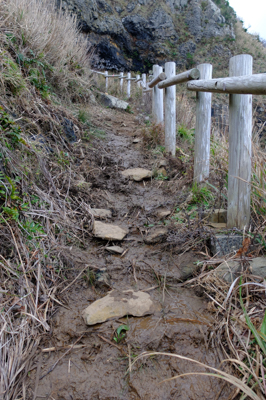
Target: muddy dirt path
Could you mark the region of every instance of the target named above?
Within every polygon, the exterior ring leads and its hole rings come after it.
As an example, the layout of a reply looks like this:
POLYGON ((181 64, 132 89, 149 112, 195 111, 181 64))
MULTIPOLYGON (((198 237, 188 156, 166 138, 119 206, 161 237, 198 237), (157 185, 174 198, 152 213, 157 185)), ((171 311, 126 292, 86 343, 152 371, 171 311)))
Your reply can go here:
POLYGON ((129 229, 129 233, 122 243, 107 243, 120 245, 128 252, 123 256, 113 255, 106 250, 107 241, 95 240, 92 236, 87 242, 87 248, 82 250, 73 246, 65 249, 65 257, 69 264, 75 267, 74 279, 87 264, 104 270, 108 273, 107 284, 96 280, 92 283, 84 279, 84 273, 64 294, 65 306, 58 308, 50 322, 51 331, 41 342, 40 352, 35 361, 38 367, 30 375, 30 385, 36 399, 77 400, 108 400, 112 399, 137 400, 178 399, 187 400, 206 399, 210 400, 227 399, 230 389, 220 381, 214 378, 193 375, 159 384, 163 380, 179 374, 203 370, 189 362, 168 357, 157 356, 139 361, 128 374, 128 368, 136 356, 145 351, 158 351, 178 354, 198 360, 211 366, 219 366, 218 357, 214 349, 207 349, 207 332, 211 317, 206 308, 206 302, 193 291, 178 287, 182 272, 182 267, 199 259, 199 255, 192 253, 177 255, 165 250, 161 244, 148 245, 143 241, 151 226, 162 224, 157 212, 164 209, 172 211, 180 199, 178 188, 169 189, 169 183, 155 180, 149 180, 137 183, 123 178, 121 173, 124 169, 138 167, 153 169, 158 160, 142 151, 142 143, 133 144, 133 138, 140 135, 140 128, 134 116, 104 109, 94 121, 101 127, 105 126, 107 134, 94 160, 85 159, 81 162, 80 169, 88 182, 92 183, 93 199, 91 207, 106 208, 112 211, 112 218, 108 221, 129 229), (89 327, 84 324, 81 313, 89 304, 107 294, 112 288, 119 290, 149 290, 152 299, 160 303, 162 310, 154 315, 138 318, 130 316, 89 327), (117 348, 113 339, 115 331, 122 324, 127 324, 129 328, 125 339, 120 342, 117 348), (79 346, 65 354, 68 346, 74 344, 79 346), (53 352, 41 352, 46 348, 54 348, 53 352))

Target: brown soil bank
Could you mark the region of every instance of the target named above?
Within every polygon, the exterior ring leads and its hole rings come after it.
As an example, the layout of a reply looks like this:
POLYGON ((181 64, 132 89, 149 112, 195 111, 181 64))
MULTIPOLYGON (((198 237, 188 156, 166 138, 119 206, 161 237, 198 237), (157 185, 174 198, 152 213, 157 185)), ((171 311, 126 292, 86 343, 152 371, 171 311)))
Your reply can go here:
MULTIPOLYGON (((56 298, 62 301, 50 322, 51 330, 43 338, 28 379, 29 389, 28 399, 85 400, 98 400, 122 399, 133 400, 204 399, 208 400, 227 399, 232 389, 219 380, 209 376, 191 375, 164 383, 160 382, 180 374, 208 371, 185 360, 180 360, 165 356, 155 356, 142 359, 131 367, 136 357, 144 351, 158 351, 183 355, 214 367, 218 367, 220 359, 215 349, 207 348, 208 328, 212 319, 206 308, 206 302, 193 291, 182 288, 179 284, 182 279, 182 267, 197 261, 204 256, 189 252, 181 254, 170 251, 161 243, 147 245, 144 241, 146 234, 157 225, 164 225, 158 216, 158 210, 166 209, 172 212, 180 200, 178 184, 173 182, 172 188, 168 182, 150 179, 145 182, 135 182, 122 177, 121 172, 127 168, 145 167, 153 170, 157 161, 142 151, 142 143, 133 144, 133 137, 141 134, 134 116, 104 109, 94 122, 107 127, 106 139, 92 149, 84 143, 81 148, 84 157, 79 166, 81 172, 91 186, 89 195, 91 207, 106 208, 112 211, 112 218, 107 221, 127 228, 129 233, 122 243, 101 241, 90 235, 83 250, 73 246, 62 249, 66 265, 72 272, 67 275, 69 288, 56 298), (112 288, 120 291, 128 289, 148 291, 152 299, 161 305, 161 310, 154 314, 139 318, 130 316, 87 327, 80 314, 91 303, 107 294, 112 288), (113 255, 105 249, 107 245, 118 244, 126 251, 121 255, 113 255), (126 336, 117 342, 113 341, 117 328, 122 325, 127 325, 126 336), (75 345, 71 350, 68 345, 75 345)), ((75 190, 70 184, 69 190, 75 190)), ((63 290, 63 285, 57 293, 63 290)))

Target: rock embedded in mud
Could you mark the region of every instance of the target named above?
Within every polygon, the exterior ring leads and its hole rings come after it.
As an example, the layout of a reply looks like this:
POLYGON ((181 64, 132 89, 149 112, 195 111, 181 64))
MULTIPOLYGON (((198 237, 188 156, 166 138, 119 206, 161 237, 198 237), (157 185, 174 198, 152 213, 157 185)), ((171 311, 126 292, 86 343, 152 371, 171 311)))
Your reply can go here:
POLYGON ((112 253, 117 254, 121 254, 125 251, 124 250, 122 247, 118 246, 108 246, 110 247, 106 247, 106 251, 107 250, 112 253))
POLYGON ((145 243, 148 244, 154 244, 159 243, 165 240, 167 236, 168 232, 168 229, 165 227, 155 227, 154 229, 153 227, 144 240, 145 243))
MULTIPOLYGON (((231 261, 227 261, 221 264, 214 272, 215 276, 226 281, 226 282, 231 283, 238 277, 242 274, 241 262, 234 260, 231 261)), ((258 257, 248 261, 249 263, 248 272, 249 270, 250 274, 264 278, 266 278, 266 257, 258 257)))
POLYGON ((96 218, 100 218, 104 219, 107 218, 111 218, 112 216, 112 212, 110 210, 104 209, 98 209, 95 208, 91 209, 91 211, 92 215, 96 218))
POLYGON ((166 160, 160 160, 159 165, 158 164, 159 168, 168 166, 168 161, 166 160))
POLYGON ((153 172, 149 170, 141 168, 132 168, 134 169, 129 169, 122 171, 122 175, 126 178, 129 178, 135 181, 142 181, 143 179, 147 179, 152 177, 153 176, 153 172))
POLYGON ((171 211, 167 210, 160 210, 157 212, 157 216, 161 219, 164 219, 165 218, 171 214, 171 211))
POLYGON ((94 237, 99 238, 106 240, 116 240, 120 241, 124 239, 124 237, 128 234, 128 230, 122 228, 116 225, 111 224, 103 223, 99 221, 95 221, 93 227, 93 233, 94 237))
POLYGON ((87 325, 92 325, 104 322, 112 318, 120 318, 127 315, 130 315, 138 317, 151 314, 161 309, 159 304, 153 302, 149 294, 141 291, 135 292, 133 290, 119 291, 113 290, 106 296, 90 304, 82 313, 82 317, 87 325))

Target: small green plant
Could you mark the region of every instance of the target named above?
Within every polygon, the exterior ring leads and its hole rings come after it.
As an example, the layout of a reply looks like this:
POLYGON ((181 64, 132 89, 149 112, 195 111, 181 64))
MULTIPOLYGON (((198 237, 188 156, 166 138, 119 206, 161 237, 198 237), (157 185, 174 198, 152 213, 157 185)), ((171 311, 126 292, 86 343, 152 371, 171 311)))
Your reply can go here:
POLYGON ((208 1, 202 1, 201 6, 203 12, 206 10, 208 5, 208 1))
POLYGON ((186 56, 187 60, 187 63, 188 67, 192 67, 195 63, 193 54, 189 53, 188 52, 186 56))
POLYGON ((82 123, 86 124, 88 123, 90 119, 90 115, 89 114, 86 110, 82 109, 79 109, 78 114, 78 118, 82 123))
POLYGON ((126 336, 126 331, 130 330, 128 325, 121 325, 116 329, 115 336, 114 335, 113 340, 117 343, 121 342, 126 336))
POLYGON ((66 152, 62 150, 57 153, 59 154, 56 154, 56 156, 58 164, 59 164, 64 167, 68 167, 70 164, 70 160, 68 152, 66 152))
POLYGON ((213 195, 211 191, 205 186, 198 186, 195 182, 192 187, 192 194, 191 205, 195 205, 204 204, 208 209, 210 206, 210 202, 214 201, 213 200, 213 195))
POLYGON ((44 57, 44 53, 40 53, 37 57, 31 49, 28 49, 29 56, 25 56, 24 54, 20 53, 17 54, 17 62, 20 66, 28 75, 30 83, 36 87, 40 92, 43 98, 49 97, 50 93, 50 89, 48 84, 46 75, 47 71, 53 71, 53 67, 45 61, 44 57))
POLYGON ((194 140, 194 129, 189 129, 183 124, 182 124, 178 127, 177 132, 178 136, 184 140, 188 142, 190 143, 188 144, 193 144, 194 140))
POLYGON ((91 268, 88 268, 85 273, 83 277, 86 282, 90 285, 94 285, 96 279, 95 274, 92 270, 89 269, 91 268))
POLYGON ((134 113, 132 110, 130 105, 128 105, 125 111, 131 114, 135 114, 134 113))
POLYGON ((2 77, 2 81, 9 89, 12 93, 13 95, 17 95, 21 93, 26 87, 26 82, 22 75, 21 69, 19 67, 12 59, 6 56, 4 56, 2 62, 2 69, 1 73, 2 77))
POLYGON ((159 145, 153 150, 152 154, 155 155, 163 155, 165 152, 165 146, 159 145))
POLYGON ((37 239, 44 235, 45 233, 44 229, 42 225, 30 219, 26 219, 21 225, 23 229, 26 233, 27 235, 27 239, 30 240, 37 239))
POLYGON ((155 175, 155 179, 158 180, 163 181, 168 180, 168 176, 166 176, 162 173, 158 173, 156 174, 155 175))

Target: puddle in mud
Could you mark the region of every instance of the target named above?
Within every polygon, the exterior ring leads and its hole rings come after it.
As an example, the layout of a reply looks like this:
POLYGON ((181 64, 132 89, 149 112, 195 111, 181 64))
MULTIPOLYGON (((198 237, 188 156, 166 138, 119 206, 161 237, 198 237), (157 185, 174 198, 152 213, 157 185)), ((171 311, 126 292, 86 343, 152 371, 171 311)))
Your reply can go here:
POLYGON ((63 300, 68 307, 59 307, 50 323, 51 331, 41 342, 41 349, 52 348, 50 352, 41 352, 36 358, 36 365, 42 366, 38 377, 36 368, 28 379, 33 393, 36 387, 37 399, 76 400, 165 400, 176 399, 189 400, 204 399, 208 400, 227 399, 232 389, 225 386, 223 382, 212 377, 193 375, 162 383, 160 382, 180 374, 204 370, 198 366, 187 361, 164 356, 155 356, 138 361, 129 374, 128 367, 142 351, 160 351, 189 357, 211 366, 219 366, 218 356, 214 350, 207 348, 207 333, 211 318, 206 309, 206 305, 203 299, 196 296, 195 291, 174 287, 180 280, 180 265, 197 260, 201 257, 190 252, 180 256, 164 251, 161 246, 145 246, 142 236, 145 232, 147 224, 156 222, 156 209, 166 206, 172 210, 178 199, 157 182, 135 183, 122 180, 119 170, 132 167, 152 167, 149 160, 133 146, 131 139, 109 133, 107 139, 105 152, 111 161, 111 167, 107 166, 91 179, 98 186, 94 188, 94 206, 112 209, 113 217, 110 222, 127 225, 130 232, 125 241, 120 243, 127 252, 124 257, 112 255, 105 250, 106 243, 90 239, 86 250, 73 248, 64 250, 66 263, 75 267, 77 275, 86 264, 99 268, 105 268, 110 277, 110 286, 93 286, 81 278, 74 283, 64 294, 63 300), (80 313, 92 302, 102 297, 113 288, 120 290, 132 289, 137 290, 149 290, 152 299, 160 302, 163 310, 155 314, 139 318, 129 316, 90 327, 86 326, 80 313), (117 345, 113 339, 115 331, 122 324, 127 324, 129 328, 125 338, 117 345), (103 174, 110 167, 108 188, 103 174), (75 344, 79 346, 67 353, 67 346, 75 344))

